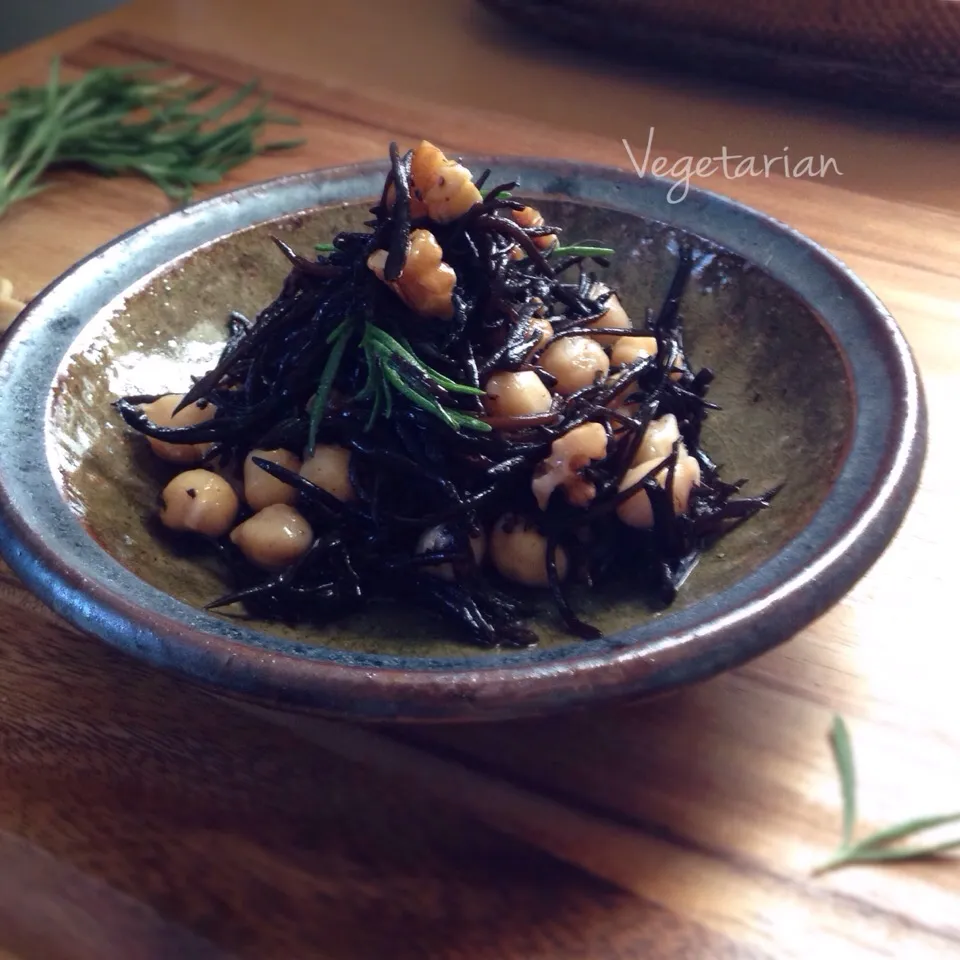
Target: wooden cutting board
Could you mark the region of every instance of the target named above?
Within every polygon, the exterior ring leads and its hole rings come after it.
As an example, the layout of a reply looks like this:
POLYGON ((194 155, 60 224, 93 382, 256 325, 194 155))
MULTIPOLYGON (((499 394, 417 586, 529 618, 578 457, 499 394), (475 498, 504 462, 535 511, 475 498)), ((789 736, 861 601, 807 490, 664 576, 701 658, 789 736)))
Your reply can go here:
MULTIPOLYGON (((387 731, 316 721, 246 715, 80 636, 33 600, 7 571, 0 572, 0 958, 264 957, 617 958, 921 958, 960 955, 960 864, 951 861, 849 870, 814 879, 810 869, 829 855, 839 836, 839 795, 825 736, 835 711, 849 718, 858 756, 864 828, 960 806, 960 702, 955 694, 952 560, 960 525, 950 494, 955 474, 953 404, 960 381, 960 204, 932 207, 855 193, 821 181, 771 178, 705 182, 789 222, 825 245, 860 273, 898 318, 918 358, 931 407, 931 446, 922 489, 900 534, 884 558, 841 604, 785 647, 708 684, 651 704, 499 725, 387 731)), ((257 159, 230 177, 228 186, 309 167, 380 157, 391 137, 407 145, 423 135, 460 152, 547 153, 630 168, 623 144, 502 116, 430 106, 396 94, 369 95, 260 72, 282 109, 300 116, 308 144, 295 152, 257 159)), ((54 188, 13 210, 0 224, 0 271, 28 296, 93 247, 167 208, 163 197, 140 181, 63 175, 54 188)), ((68 56, 71 67, 158 58, 231 87, 249 78, 249 68, 214 55, 129 36, 108 36, 68 56)))

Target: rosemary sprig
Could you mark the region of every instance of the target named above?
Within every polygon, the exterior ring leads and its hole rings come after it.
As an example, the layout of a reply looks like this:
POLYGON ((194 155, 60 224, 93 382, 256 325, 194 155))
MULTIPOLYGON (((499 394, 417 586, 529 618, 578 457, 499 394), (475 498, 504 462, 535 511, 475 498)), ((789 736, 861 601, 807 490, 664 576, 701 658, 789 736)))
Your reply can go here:
POLYGON ((315 447, 318 428, 325 412, 330 393, 350 336, 352 332, 352 325, 349 319, 342 322, 330 335, 327 342, 332 342, 332 347, 325 364, 309 409, 308 451, 312 452, 315 447))
MULTIPOLYGON (((485 421, 442 404, 403 371, 404 364, 419 374, 423 381, 444 392, 481 396, 485 394, 482 390, 455 382, 422 361, 406 343, 402 343, 372 322, 366 320, 359 344, 365 359, 367 370, 366 382, 356 395, 355 400, 371 400, 371 411, 365 428, 369 431, 380 414, 389 420, 393 407, 392 391, 396 391, 416 405, 435 416, 456 431, 466 428, 487 433, 491 428, 485 421)), ((308 451, 315 448, 317 433, 326 410, 331 390, 342 362, 348 343, 359 327, 354 318, 347 318, 336 326, 326 338, 331 347, 309 407, 308 451)))
POLYGON ((814 870, 815 875, 849 865, 887 863, 930 858, 960 847, 960 839, 913 845, 891 845, 936 828, 960 822, 960 812, 916 818, 877 831, 858 841, 854 840, 856 816, 856 779, 853 753, 848 730, 844 720, 838 716, 834 719, 830 735, 830 743, 840 780, 843 810, 842 817, 842 837, 840 845, 829 859, 814 870))
POLYGON ((13 204, 44 190, 43 176, 54 167, 77 166, 107 176, 132 173, 148 178, 176 202, 188 201, 195 185, 219 182, 229 170, 262 152, 298 146, 303 140, 288 140, 259 144, 256 139, 267 123, 297 124, 295 119, 266 112, 267 97, 260 97, 243 117, 225 122, 222 118, 257 93, 258 82, 253 80, 209 110, 197 110, 193 105, 216 90, 216 85, 189 87, 188 77, 160 80, 151 77, 161 64, 94 68, 72 82, 61 81, 59 59, 52 62, 47 82, 41 86, 21 86, 0 97, 0 217, 13 204))
POLYGON ((360 394, 374 392, 375 397, 382 395, 385 406, 384 414, 388 416, 391 408, 390 389, 394 390, 404 396, 411 402, 435 416, 456 431, 465 428, 487 433, 492 429, 485 421, 445 406, 435 397, 422 389, 419 383, 407 376, 398 360, 404 362, 420 374, 423 380, 448 393, 483 395, 482 390, 457 383, 427 365, 406 346, 371 322, 367 322, 362 342, 368 365, 368 380, 360 394))
POLYGON ((478 396, 482 396, 486 393, 481 389, 457 383, 427 365, 415 355, 407 344, 403 344, 378 327, 372 324, 368 324, 369 335, 391 353, 398 355, 417 368, 440 386, 448 391, 478 396))

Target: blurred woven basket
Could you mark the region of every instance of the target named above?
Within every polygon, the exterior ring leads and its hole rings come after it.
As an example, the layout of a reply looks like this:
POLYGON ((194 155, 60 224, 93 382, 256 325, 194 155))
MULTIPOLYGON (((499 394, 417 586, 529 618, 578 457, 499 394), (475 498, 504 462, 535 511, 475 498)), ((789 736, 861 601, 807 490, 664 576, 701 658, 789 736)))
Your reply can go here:
POLYGON ((807 95, 824 96, 950 118, 960 117, 960 0, 739 0, 719 3, 714 0, 481 0, 485 5, 518 23, 580 46, 598 47, 644 63, 678 66, 703 73, 799 91, 807 95))

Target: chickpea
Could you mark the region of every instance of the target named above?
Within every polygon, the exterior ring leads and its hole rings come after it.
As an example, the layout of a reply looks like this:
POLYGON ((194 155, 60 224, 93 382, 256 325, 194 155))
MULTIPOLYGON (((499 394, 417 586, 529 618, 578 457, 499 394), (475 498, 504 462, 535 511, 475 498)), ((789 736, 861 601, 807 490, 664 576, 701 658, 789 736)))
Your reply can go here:
MULTIPOLYGON (((596 320, 590 322, 587 326, 601 328, 612 328, 633 329, 633 324, 617 295, 613 293, 605 300, 604 311, 596 320)), ((614 334, 605 334, 592 338, 607 347, 620 339, 614 334)), ((599 297, 606 291, 606 287, 598 284, 591 292, 593 296, 599 297)))
POLYGON ((656 356, 658 347, 655 337, 643 337, 625 336, 616 339, 611 350, 611 364, 615 366, 621 365, 632 364, 641 359, 656 356))
POLYGON ((532 490, 541 510, 545 510, 555 489, 561 487, 572 505, 586 507, 596 495, 596 485, 580 476, 580 471, 592 461, 602 459, 607 453, 607 435, 602 425, 593 422, 580 425, 552 442, 549 456, 541 463, 532 482, 532 490))
MULTIPOLYGON (((673 486, 673 505, 675 514, 679 515, 687 512, 692 489, 700 483, 700 464, 681 447, 680 454, 675 468, 673 486)), ((630 526, 647 529, 652 528, 654 524, 652 504, 646 491, 641 489, 617 507, 617 514, 621 521, 630 526)), ((627 471, 620 485, 620 491, 627 489, 656 467, 662 458, 657 458, 634 467, 627 471)), ((663 468, 654 478, 662 488, 666 487, 668 472, 667 468, 663 468)))
POLYGON ((290 565, 307 551, 313 542, 314 535, 311 526, 297 510, 286 504, 272 504, 237 526, 230 535, 230 539, 253 564, 267 570, 278 570, 290 565))
POLYGON ((674 381, 680 380, 682 376, 682 371, 678 368, 682 366, 684 362, 684 356, 681 351, 677 356, 674 366, 674 371, 670 373, 670 379, 674 381))
POLYGON ((265 450, 255 449, 250 452, 244 463, 244 494, 246 501, 253 510, 258 511, 270 505, 281 503, 290 505, 296 502, 297 491, 294 487, 271 475, 253 462, 254 457, 270 461, 298 474, 302 465, 301 460, 291 452, 284 449, 265 450))
POLYGON ((0 333, 6 330, 24 308, 25 304, 14 296, 14 290, 12 282, 4 277, 0 277, 0 333))
MULTIPOLYGON (((543 227, 545 223, 544 216, 535 208, 528 205, 519 210, 509 210, 510 215, 517 224, 525 228, 534 227, 543 227)), ((547 251, 557 243, 557 236, 553 233, 532 237, 534 243, 540 250, 547 251)), ((512 254, 513 258, 524 258, 527 253, 518 246, 513 249, 512 254)))
POLYGON ((494 373, 487 381, 485 388, 486 392, 485 405, 489 414, 494 416, 515 417, 548 413, 552 406, 552 395, 534 371, 494 373))
POLYGON ((683 351, 678 351, 675 358, 674 363, 672 367, 672 371, 669 375, 670 379, 674 381, 679 381, 682 376, 682 367, 685 361, 683 351))
MULTIPOLYGON (((174 416, 173 411, 183 398, 183 394, 167 394, 150 403, 142 405, 141 409, 155 425, 162 427, 181 427, 198 425, 213 419, 216 413, 216 407, 210 403, 201 406, 197 403, 190 404, 174 416)), ((177 444, 149 437, 147 439, 154 453, 160 458, 171 462, 188 464, 199 462, 209 448, 209 444, 177 444)))
POLYGON ((686 449, 681 445, 679 458, 674 480, 674 510, 676 514, 684 514, 688 511, 690 498, 693 488, 699 485, 701 477, 700 463, 694 458, 688 455, 686 449))
POLYGON ((168 483, 162 492, 160 518, 163 524, 173 530, 190 531, 218 538, 228 532, 232 526, 239 508, 239 499, 228 481, 210 471, 202 469, 193 469, 181 473, 168 483))
POLYGON ((386 282, 411 309, 424 316, 451 319, 454 313, 452 294, 457 279, 454 269, 442 259, 442 249, 432 233, 425 229, 416 229, 411 232, 404 266, 398 280, 387 282, 384 273, 388 255, 386 250, 375 250, 368 257, 367 266, 380 280, 386 282))
MULTIPOLYGON (((606 406, 624 416, 631 417, 635 417, 639 410, 640 406, 639 402, 631 401, 626 401, 628 397, 635 392, 636 388, 631 382, 622 387, 607 401, 606 406)), ((607 382, 611 386, 619 380, 620 380, 622 375, 618 374, 611 377, 607 382)))
MULTIPOLYGON (((529 586, 549 586, 547 567, 547 539, 529 519, 506 513, 498 519, 492 531, 490 543, 490 557, 495 568, 504 578, 529 586)), ((569 565, 567 556, 562 547, 558 547, 556 553, 557 574, 561 580, 566 577, 569 565)))
POLYGON ((598 377, 603 378, 608 374, 610 363, 603 349, 593 338, 584 336, 571 336, 554 341, 544 352, 540 360, 540 367, 558 379, 554 389, 562 395, 568 395, 593 383, 598 377))
POLYGON ((322 488, 342 502, 349 502, 354 500, 356 496, 349 474, 351 452, 342 446, 317 444, 313 453, 303 463, 300 469, 300 475, 317 486, 322 488))
POLYGON ((414 151, 411 161, 411 216, 419 216, 425 213, 432 219, 442 224, 458 218, 483 199, 478 188, 474 185, 470 171, 454 160, 450 160, 433 143, 423 140, 414 151))
POLYGON ((244 490, 242 465, 238 465, 235 461, 226 461, 220 457, 216 457, 204 463, 203 468, 209 470, 228 482, 240 501, 244 502, 244 490))
MULTIPOLYGON (((416 554, 451 551, 456 549, 456 542, 451 530, 442 524, 428 529, 420 536, 416 548, 416 554)), ((482 562, 486 549, 486 534, 480 530, 469 535, 469 545, 475 561, 478 565, 482 562)), ((435 564, 424 568, 428 573, 448 581, 455 581, 456 573, 453 563, 449 563, 435 564)))
POLYGON ((532 347, 528 356, 542 349, 555 332, 549 319, 545 317, 534 317, 530 322, 528 328, 528 334, 537 333, 539 336, 537 341, 532 347))
POLYGON ((628 403, 621 403, 615 406, 608 404, 608 406, 616 412, 626 417, 635 418, 639 411, 640 404, 636 402, 630 402, 628 403))
POLYGON ((13 322, 25 307, 23 302, 10 298, 0 298, 0 333, 6 330, 13 322))
POLYGON ((670 454, 674 444, 680 437, 679 429, 676 418, 673 414, 668 414, 658 419, 653 420, 649 423, 631 465, 638 465, 645 462, 664 458, 670 454))

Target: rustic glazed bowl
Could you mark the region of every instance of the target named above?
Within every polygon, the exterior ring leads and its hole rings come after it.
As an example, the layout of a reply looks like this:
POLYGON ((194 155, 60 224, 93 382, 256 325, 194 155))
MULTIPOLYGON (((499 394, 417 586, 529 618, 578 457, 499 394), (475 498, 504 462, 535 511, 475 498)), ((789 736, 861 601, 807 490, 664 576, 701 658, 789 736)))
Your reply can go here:
POLYGON ((537 627, 543 642, 528 651, 482 651, 463 644, 442 624, 411 611, 374 606, 327 629, 285 627, 202 611, 202 605, 223 591, 215 569, 181 552, 151 520, 165 474, 109 407, 115 395, 181 389, 217 355, 228 310, 253 314, 273 298, 287 269, 268 237, 279 232, 298 251, 362 221, 383 180, 384 165, 369 164, 292 176, 201 202, 130 232, 79 263, 33 302, 8 336, 0 361, 0 549, 11 566, 37 594, 71 622, 138 657, 227 693, 290 708, 365 719, 489 719, 549 712, 602 700, 637 698, 710 677, 781 643, 836 601, 873 562, 891 538, 916 488, 926 439, 921 387, 906 343, 882 305, 836 259, 786 226, 719 196, 692 189, 683 203, 669 203, 669 182, 559 161, 468 158, 472 168, 494 167, 492 183, 520 179, 523 189, 570 238, 598 238, 617 249, 611 275, 634 317, 659 303, 671 278, 678 242, 693 240, 706 252, 683 303, 688 349, 696 366, 709 365, 719 374, 711 395, 724 409, 710 418, 703 442, 730 478, 749 477, 754 490, 787 481, 773 506, 720 543, 697 567, 673 608, 653 612, 639 596, 598 592, 578 599, 584 615, 604 629, 605 639, 588 643, 565 636, 546 607, 537 627))

